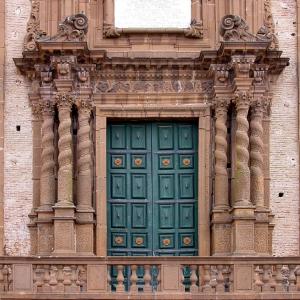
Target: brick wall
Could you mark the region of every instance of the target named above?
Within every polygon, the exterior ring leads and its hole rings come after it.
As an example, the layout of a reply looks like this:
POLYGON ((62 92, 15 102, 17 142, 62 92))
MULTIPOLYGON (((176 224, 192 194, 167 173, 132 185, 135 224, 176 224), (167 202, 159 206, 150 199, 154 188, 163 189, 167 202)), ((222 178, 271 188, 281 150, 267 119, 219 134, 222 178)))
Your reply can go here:
POLYGON ((5 139, 4 150, 5 154, 4 175, 4 210, 5 250, 8 255, 27 255, 30 249, 29 240, 29 232, 27 227, 28 219, 28 213, 30 212, 32 200, 32 143, 31 112, 28 102, 28 83, 26 79, 18 73, 13 61, 13 57, 22 57, 22 47, 26 29, 26 26, 30 12, 30 0, 6 0, 6 33, 5 37, 6 47, 5 78, 5 139), (20 126, 20 131, 16 131, 16 126, 20 126))
POLYGON ((280 50, 283 50, 283 55, 291 58, 290 64, 277 80, 273 88, 274 95, 272 109, 270 147, 271 155, 270 160, 271 186, 271 204, 272 210, 275 215, 275 227, 273 237, 273 253, 276 255, 298 255, 299 251, 299 194, 298 129, 297 60, 297 43, 296 20, 296 0, 272 0, 272 8, 280 45, 280 50), (284 193, 283 197, 279 197, 279 193, 284 193))

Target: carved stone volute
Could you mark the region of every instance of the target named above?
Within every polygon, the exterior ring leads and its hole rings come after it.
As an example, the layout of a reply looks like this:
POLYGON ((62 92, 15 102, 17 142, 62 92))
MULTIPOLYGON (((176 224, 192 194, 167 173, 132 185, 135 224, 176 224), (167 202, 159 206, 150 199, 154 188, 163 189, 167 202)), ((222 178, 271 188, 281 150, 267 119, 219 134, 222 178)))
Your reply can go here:
POLYGON ((247 41, 251 42, 256 41, 256 37, 252 34, 248 32, 249 28, 249 27, 246 22, 242 17, 235 15, 227 15, 222 18, 220 26, 220 33, 224 40, 225 41, 247 41))
POLYGON ((242 42, 240 41, 249 42, 257 42, 261 41, 270 43, 269 48, 271 49, 275 49, 278 43, 277 38, 274 33, 274 32, 270 30, 269 26, 265 24, 261 27, 256 35, 253 34, 249 32, 248 33, 249 27, 246 22, 242 17, 235 15, 227 15, 222 18, 220 26, 220 34, 223 38, 224 41, 231 42, 242 42))
POLYGON ((86 40, 86 35, 88 31, 88 19, 85 14, 81 13, 72 16, 66 17, 64 21, 60 23, 58 29, 58 33, 53 37, 51 37, 41 38, 40 41, 58 41, 63 42, 67 41, 74 42, 82 42, 86 40))

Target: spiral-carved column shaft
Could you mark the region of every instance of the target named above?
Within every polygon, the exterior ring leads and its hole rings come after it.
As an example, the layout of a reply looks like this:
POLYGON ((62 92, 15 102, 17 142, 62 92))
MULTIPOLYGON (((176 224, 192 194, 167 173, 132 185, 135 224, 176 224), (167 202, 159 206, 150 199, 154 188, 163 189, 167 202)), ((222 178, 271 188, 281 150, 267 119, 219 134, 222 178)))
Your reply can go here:
POLYGON ((43 117, 42 130, 42 143, 41 166, 40 189, 40 205, 39 210, 43 209, 47 210, 51 210, 55 202, 55 166, 54 155, 55 151, 54 144, 54 130, 53 132, 54 124, 54 113, 53 104, 48 101, 42 104, 42 113, 43 117))
POLYGON ((64 205, 68 206, 73 204, 73 169, 72 136, 71 132, 72 124, 70 112, 71 112, 72 102, 72 97, 68 95, 62 94, 64 95, 59 95, 57 99, 58 103, 59 117, 59 126, 58 130, 59 136, 58 147, 59 151, 58 160, 59 165, 58 178, 58 205, 64 205))
POLYGON ((250 181, 249 158, 249 139, 248 135, 249 127, 248 116, 250 100, 249 101, 249 96, 246 92, 244 93, 238 93, 235 100, 236 104, 237 115, 236 120, 237 125, 236 134, 236 150, 235 148, 236 156, 236 161, 235 184, 235 205, 250 205, 250 181))
POLYGON ((263 104, 261 99, 257 101, 253 102, 251 109, 251 118, 250 127, 251 131, 250 142, 251 150, 250 154, 251 168, 251 199, 253 203, 258 207, 264 207, 264 185, 263 162, 263 128, 262 124, 263 120, 263 104))
POLYGON ((227 122, 228 104, 228 100, 223 100, 217 99, 216 104, 216 121, 215 126, 216 130, 215 143, 215 208, 226 208, 229 206, 228 199, 228 184, 227 161, 228 161, 227 154, 228 143, 227 142, 227 122))
POLYGON ((78 156, 77 160, 78 178, 77 194, 78 198, 78 204, 77 209, 82 210, 91 209, 92 203, 92 160, 91 153, 90 124, 91 106, 89 103, 82 101, 79 105, 78 113, 79 111, 78 120, 79 125, 78 134, 78 143, 77 152, 78 156))

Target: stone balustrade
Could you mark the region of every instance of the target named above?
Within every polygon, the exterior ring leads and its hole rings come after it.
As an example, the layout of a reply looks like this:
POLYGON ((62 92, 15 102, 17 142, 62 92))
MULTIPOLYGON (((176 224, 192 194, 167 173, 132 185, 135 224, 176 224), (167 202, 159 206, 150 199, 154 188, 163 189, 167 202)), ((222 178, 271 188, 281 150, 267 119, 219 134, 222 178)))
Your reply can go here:
POLYGON ((44 258, 0 257, 0 299, 72 299, 80 294, 80 299, 203 299, 300 299, 300 258, 246 257, 242 258, 234 257, 115 257, 100 258, 92 257, 75 257, 71 258, 55 257, 44 258))

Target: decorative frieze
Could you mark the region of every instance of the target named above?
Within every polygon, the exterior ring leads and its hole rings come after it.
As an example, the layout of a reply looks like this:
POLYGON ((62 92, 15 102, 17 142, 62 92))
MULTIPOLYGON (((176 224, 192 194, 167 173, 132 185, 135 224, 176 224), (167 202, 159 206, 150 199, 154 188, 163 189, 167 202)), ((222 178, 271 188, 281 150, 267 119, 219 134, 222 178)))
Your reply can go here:
POLYGON ((197 81, 187 80, 178 80, 168 81, 170 80, 154 81, 143 80, 137 81, 133 80, 127 81, 102 80, 95 83, 95 93, 119 94, 120 93, 202 93, 202 81, 198 80, 197 81))

